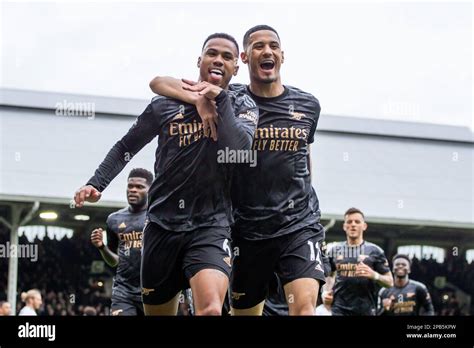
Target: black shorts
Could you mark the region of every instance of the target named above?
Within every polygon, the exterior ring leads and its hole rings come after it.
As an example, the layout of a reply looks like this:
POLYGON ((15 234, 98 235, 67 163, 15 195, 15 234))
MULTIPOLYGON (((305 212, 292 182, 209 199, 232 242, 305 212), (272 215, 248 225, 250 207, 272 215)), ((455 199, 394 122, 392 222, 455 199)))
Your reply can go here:
POLYGON ((245 309, 253 307, 265 299, 268 291, 268 284, 276 272, 283 285, 300 278, 311 278, 319 280, 321 286, 325 281, 323 259, 321 252, 321 244, 324 239, 324 227, 317 223, 315 226, 305 228, 290 234, 270 239, 252 241, 233 236, 232 248, 234 253, 231 278, 232 298, 232 307, 238 309, 245 309))
POLYGON ((144 316, 144 312, 143 305, 142 301, 136 301, 129 298, 117 297, 112 296, 111 313, 112 316, 144 316))
POLYGON ((213 269, 220 270, 230 278, 231 262, 230 237, 230 229, 219 227, 199 228, 190 232, 176 232, 165 230, 155 223, 149 222, 144 229, 141 271, 142 287, 142 298, 144 304, 157 305, 168 302, 181 291, 190 287, 189 280, 198 272, 204 269, 213 269))

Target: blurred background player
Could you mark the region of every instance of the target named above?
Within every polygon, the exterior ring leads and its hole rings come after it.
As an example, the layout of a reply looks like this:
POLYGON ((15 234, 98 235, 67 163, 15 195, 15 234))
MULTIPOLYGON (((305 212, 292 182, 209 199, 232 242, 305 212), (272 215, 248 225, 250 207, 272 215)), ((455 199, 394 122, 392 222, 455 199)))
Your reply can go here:
POLYGON ((434 316, 434 309, 430 295, 426 286, 419 282, 409 279, 409 275, 411 271, 411 262, 407 255, 397 254, 392 259, 393 264, 394 286, 389 288, 381 289, 379 295, 379 314, 384 315, 409 316, 417 316, 421 315, 430 316, 434 316))
POLYGON ((383 250, 378 246, 364 240, 363 235, 368 227, 363 214, 359 209, 351 208, 345 212, 343 228, 346 233, 347 241, 339 242, 328 251, 328 255, 332 273, 328 278, 323 290, 323 302, 330 303, 333 295, 331 311, 333 315, 345 316, 356 315, 376 315, 377 297, 380 287, 393 287, 393 279, 383 250))
POLYGON ((11 305, 9 302, 5 301, 0 301, 0 316, 10 316, 11 314, 11 305))
POLYGON ((32 289, 30 290, 22 293, 21 296, 21 301, 25 303, 25 305, 20 311, 18 315, 21 316, 36 316, 37 314, 36 310, 37 311, 41 308, 42 302, 42 297, 40 291, 36 289, 32 289))
POLYGON ((149 187, 153 181, 153 174, 146 169, 136 168, 129 173, 126 193, 129 206, 109 215, 106 223, 107 239, 107 246, 103 241, 103 230, 99 228, 93 230, 91 236, 91 242, 99 250, 102 257, 109 266, 117 268, 112 291, 111 315, 143 315, 143 305, 141 297, 140 271, 142 238, 146 217, 148 194, 149 187))

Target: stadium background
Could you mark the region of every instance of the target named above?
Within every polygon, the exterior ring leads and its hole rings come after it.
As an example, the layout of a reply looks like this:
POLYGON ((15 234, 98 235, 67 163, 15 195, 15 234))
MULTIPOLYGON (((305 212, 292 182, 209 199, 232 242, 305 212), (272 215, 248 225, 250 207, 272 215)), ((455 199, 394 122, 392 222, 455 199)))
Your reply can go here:
MULTIPOLYGON (((19 293, 34 287, 42 289, 44 302, 42 315, 82 314, 85 305, 95 306, 100 314, 108 313, 112 270, 103 264, 98 253, 88 241, 93 227, 104 226, 107 215, 124 206, 126 176, 133 167, 153 168, 154 145, 150 144, 136 156, 105 192, 100 203, 80 209, 70 209, 70 200, 75 190, 87 180, 108 150, 127 130, 149 101, 148 81, 155 74, 189 77, 196 75, 195 61, 204 37, 217 30, 227 30, 240 40, 247 27, 265 22, 279 29, 285 51, 284 81, 315 94, 320 99, 323 111, 312 150, 312 179, 319 196, 328 242, 343 240, 342 213, 354 205, 366 213, 369 224, 366 239, 382 246, 389 258, 399 250, 415 256, 412 277, 429 285, 438 314, 473 313, 474 253, 472 78, 472 3, 353 3, 286 4, 270 2, 228 3, 211 21, 207 20, 209 13, 215 13, 215 3, 142 3, 112 2, 64 3, 1 2, 0 147, 0 247, 6 247, 18 237, 21 245, 32 243, 38 247, 38 259, 0 257, 0 301, 8 298, 19 310, 19 293), (52 210, 59 216, 54 220, 43 220, 38 214, 52 210)), ((234 81, 247 83, 246 67, 241 65, 241 71, 234 81)))
MULTIPOLYGON (((327 115, 322 113, 316 139, 312 147, 312 179, 319 195, 328 242, 345 240, 341 221, 344 210, 352 206, 358 207, 366 213, 369 227, 365 238, 382 246, 389 258, 399 250, 415 257, 412 278, 428 284, 438 314, 473 314, 474 305, 471 299, 474 293, 474 239, 472 209, 473 134, 468 127, 461 127, 327 115)), ((155 142, 151 143, 133 159, 105 192, 100 202, 81 209, 70 209, 70 200, 75 189, 85 182, 109 149, 132 124, 134 119, 147 105, 148 101, 9 89, 3 89, 0 110, 1 148, 0 214, 4 223, 0 224, 0 244, 6 245, 17 232, 8 230, 7 224, 14 225, 27 218, 18 231, 20 244, 34 243, 38 245, 38 260, 34 262, 27 258, 19 258, 18 277, 18 293, 35 287, 42 290, 45 304, 41 314, 68 315, 81 314, 85 305, 95 306, 100 314, 108 313, 112 270, 103 263, 97 250, 88 242, 91 229, 104 226, 108 214, 124 206, 126 176, 133 167, 153 168, 155 142), (47 211, 57 212, 56 220, 43 220, 38 214, 47 211), (88 113, 86 105, 94 105, 94 113, 88 113), (77 215, 88 216, 88 221, 78 220, 77 215)), ((7 299, 9 258, 2 258, 0 269, 0 300, 7 299)), ((16 295, 17 311, 22 305, 16 295)))

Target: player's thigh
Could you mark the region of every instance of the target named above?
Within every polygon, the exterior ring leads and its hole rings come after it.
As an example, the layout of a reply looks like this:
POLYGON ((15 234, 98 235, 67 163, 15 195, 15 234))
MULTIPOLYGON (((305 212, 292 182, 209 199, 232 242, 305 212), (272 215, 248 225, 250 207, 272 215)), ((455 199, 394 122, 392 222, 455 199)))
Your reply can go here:
POLYGON ((112 297, 111 312, 111 316, 143 316, 143 305, 141 302, 139 303, 130 298, 120 298, 112 297))
POLYGON ((156 305, 148 304, 144 303, 143 308, 144 306, 144 312, 146 316, 173 316, 177 315, 178 308, 179 302, 180 292, 178 292, 172 299, 164 303, 156 305))
POLYGON ((228 228, 207 228, 194 231, 194 235, 190 235, 186 243, 186 249, 183 261, 184 273, 190 284, 192 290, 195 308, 197 313, 204 309, 214 311, 217 306, 221 312, 224 300, 228 287, 231 268, 230 231, 228 228), (210 306, 215 309, 209 309, 210 306))
POLYGON ((296 232, 288 236, 287 243, 282 252, 277 269, 277 273, 281 280, 284 287, 287 300, 289 304, 302 301, 306 301, 314 302, 315 305, 319 288, 324 283, 325 279, 324 267, 321 249, 322 238, 325 237, 321 226, 319 225, 314 228, 306 228, 296 232))
POLYGON ((194 306, 196 315, 221 315, 223 304, 229 283, 228 275, 218 269, 210 268, 203 268, 190 279, 190 283, 193 294, 194 306))
POLYGON ((284 285, 285 296, 287 300, 289 311, 289 315, 313 315, 315 310, 319 291, 319 281, 313 278, 299 278, 284 285))
POLYGON ((263 305, 268 291, 268 285, 273 274, 279 255, 278 249, 275 245, 275 241, 269 240, 265 240, 251 241, 240 238, 233 238, 232 247, 234 254, 232 266, 231 283, 231 288, 232 294, 231 303, 232 309, 234 314, 251 315, 260 315, 263 309, 263 305), (244 313, 243 310, 249 310, 244 313))
POLYGON ((141 269, 142 297, 143 303, 150 308, 144 307, 146 315, 152 309, 161 307, 150 307, 164 305, 163 309, 173 308, 175 299, 178 293, 185 288, 187 282, 182 270, 183 242, 184 234, 174 232, 165 230, 153 223, 148 223, 144 232, 141 269))

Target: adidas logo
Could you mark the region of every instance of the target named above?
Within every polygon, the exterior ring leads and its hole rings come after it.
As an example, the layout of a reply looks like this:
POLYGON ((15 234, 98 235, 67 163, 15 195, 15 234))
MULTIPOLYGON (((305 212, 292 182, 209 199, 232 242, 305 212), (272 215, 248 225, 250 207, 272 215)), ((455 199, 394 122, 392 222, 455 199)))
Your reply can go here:
POLYGON ((175 120, 179 120, 184 119, 184 115, 181 113, 179 113, 175 116, 174 116, 172 120, 174 121, 175 120))

